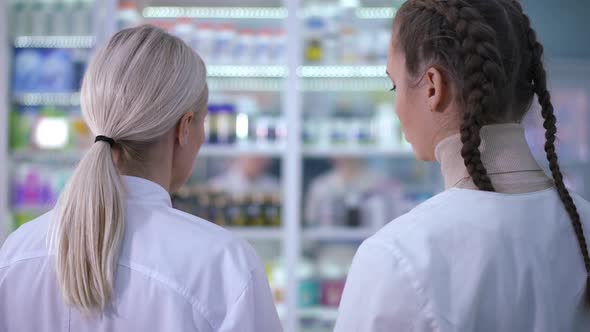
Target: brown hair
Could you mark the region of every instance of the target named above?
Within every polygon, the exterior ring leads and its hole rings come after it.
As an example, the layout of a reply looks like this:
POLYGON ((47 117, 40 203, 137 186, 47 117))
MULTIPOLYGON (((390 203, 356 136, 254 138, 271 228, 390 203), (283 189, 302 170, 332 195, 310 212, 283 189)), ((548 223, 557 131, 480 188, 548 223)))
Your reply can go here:
POLYGON ((537 40, 529 19, 517 0, 409 0, 401 7, 396 16, 394 26, 396 47, 405 54, 407 70, 411 76, 417 78, 429 66, 436 66, 455 87, 458 93, 457 98, 463 109, 463 119, 460 130, 463 146, 461 152, 466 168, 474 183, 481 190, 494 192, 494 187, 481 160, 479 148, 481 142, 480 131, 485 124, 520 122, 530 107, 535 93, 541 106, 546 138, 545 151, 558 194, 572 222, 587 272, 586 297, 590 304, 590 258, 579 214, 572 198, 564 184, 555 148, 556 130, 556 119, 547 86, 546 72, 542 63, 543 47, 537 40))

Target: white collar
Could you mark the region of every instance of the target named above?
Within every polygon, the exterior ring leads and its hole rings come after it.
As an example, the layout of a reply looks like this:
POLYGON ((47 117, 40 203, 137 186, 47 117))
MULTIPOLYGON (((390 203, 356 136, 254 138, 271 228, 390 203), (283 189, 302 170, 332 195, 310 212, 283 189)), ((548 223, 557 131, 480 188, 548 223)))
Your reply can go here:
POLYGON ((159 205, 162 204, 172 208, 172 206, 170 195, 163 187, 156 183, 143 178, 131 176, 121 176, 125 185, 127 198, 130 201, 159 205))

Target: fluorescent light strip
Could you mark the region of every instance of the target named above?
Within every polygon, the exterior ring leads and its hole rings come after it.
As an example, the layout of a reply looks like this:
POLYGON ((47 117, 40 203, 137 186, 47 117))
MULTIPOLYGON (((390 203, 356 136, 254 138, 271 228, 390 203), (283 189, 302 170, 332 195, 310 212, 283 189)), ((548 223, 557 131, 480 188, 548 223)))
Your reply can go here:
POLYGON ((195 18, 210 18, 233 19, 282 19, 286 18, 288 14, 286 9, 282 8, 248 7, 146 7, 143 11, 143 16, 146 18, 178 18, 182 17, 195 18))
POLYGON ((17 48, 92 48, 95 43, 95 38, 92 36, 20 36, 15 38, 14 45, 17 48))

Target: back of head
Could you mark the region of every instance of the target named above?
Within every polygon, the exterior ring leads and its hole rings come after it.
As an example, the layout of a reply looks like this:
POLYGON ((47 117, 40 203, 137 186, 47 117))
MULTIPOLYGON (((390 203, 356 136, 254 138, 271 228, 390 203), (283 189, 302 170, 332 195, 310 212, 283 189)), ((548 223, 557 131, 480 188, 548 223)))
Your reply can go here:
POLYGON ((51 246, 56 252, 56 266, 59 282, 65 301, 87 311, 101 311, 111 301, 118 256, 124 232, 125 190, 120 173, 115 164, 112 153, 113 148, 120 152, 120 164, 140 164, 142 156, 152 143, 156 142, 176 125, 184 113, 205 110, 208 96, 205 65, 199 56, 181 40, 149 25, 134 28, 123 30, 114 35, 106 46, 97 51, 88 68, 82 84, 81 103, 84 119, 93 133, 111 138, 115 142, 112 146, 103 141, 96 142, 83 157, 60 197, 56 208, 57 217, 52 227, 51 246))
MULTIPOLYGON (((546 132, 545 150, 557 192, 572 222, 586 269, 590 276, 590 257, 579 215, 573 200, 564 184, 554 143, 556 138, 556 118, 547 85, 546 73, 542 62, 543 46, 538 42, 527 15, 517 0, 408 0, 399 10, 395 19, 394 42, 405 55, 407 72, 414 77, 419 77, 426 68, 434 66, 442 70, 458 92, 456 98, 462 109, 461 138, 463 145, 461 152, 466 167, 474 183, 480 190, 494 191, 494 187, 481 160, 479 146, 481 142, 480 129, 487 124, 520 122, 530 107, 535 93, 541 106, 546 132)), ((590 277, 587 278, 587 298, 590 303, 590 277)))

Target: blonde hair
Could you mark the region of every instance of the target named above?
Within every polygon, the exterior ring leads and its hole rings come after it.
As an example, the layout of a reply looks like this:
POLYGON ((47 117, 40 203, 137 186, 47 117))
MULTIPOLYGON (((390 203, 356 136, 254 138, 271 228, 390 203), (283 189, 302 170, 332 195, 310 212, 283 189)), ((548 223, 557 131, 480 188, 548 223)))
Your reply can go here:
MULTIPOLYGON (((120 31, 113 36, 107 45, 96 53, 86 72, 81 89, 81 107, 84 118, 93 134, 112 138, 123 159, 136 159, 141 157, 143 149, 170 131, 185 113, 206 110, 208 93, 205 65, 199 56, 181 40, 155 27, 147 25, 120 31)), ((110 145, 100 141, 92 145, 80 162, 60 197, 56 207, 57 217, 51 231, 50 246, 55 250, 57 276, 65 301, 88 312, 103 311, 112 299, 118 257, 124 233, 125 204, 125 188, 113 158, 110 145)))

